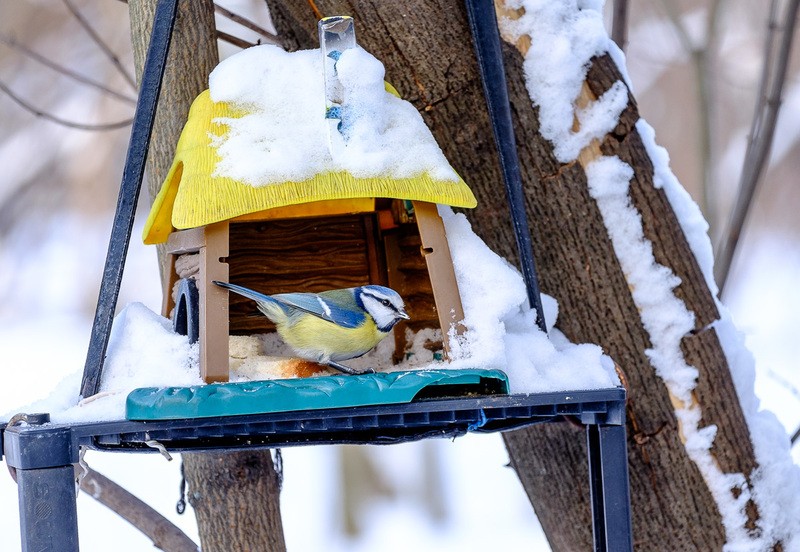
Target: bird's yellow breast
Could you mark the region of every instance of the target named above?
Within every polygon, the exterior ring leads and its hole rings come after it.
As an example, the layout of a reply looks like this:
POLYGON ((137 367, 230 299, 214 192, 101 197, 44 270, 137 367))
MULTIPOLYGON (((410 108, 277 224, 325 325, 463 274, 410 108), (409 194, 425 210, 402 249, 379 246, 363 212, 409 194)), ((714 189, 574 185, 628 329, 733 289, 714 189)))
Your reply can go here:
POLYGON ((301 356, 315 360, 327 360, 340 361, 360 356, 375 347, 388 334, 379 330, 371 317, 367 317, 363 324, 355 328, 345 328, 317 317, 308 315, 287 323, 277 325, 277 330, 282 339, 301 356))

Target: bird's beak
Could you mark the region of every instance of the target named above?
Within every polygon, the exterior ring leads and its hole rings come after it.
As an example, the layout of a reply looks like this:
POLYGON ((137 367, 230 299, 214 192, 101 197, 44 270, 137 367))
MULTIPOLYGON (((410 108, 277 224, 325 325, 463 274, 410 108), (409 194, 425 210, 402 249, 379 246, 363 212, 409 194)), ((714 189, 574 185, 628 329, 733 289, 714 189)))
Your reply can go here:
POLYGON ((402 310, 397 313, 397 315, 398 317, 405 320, 410 320, 410 316, 404 311, 402 310))

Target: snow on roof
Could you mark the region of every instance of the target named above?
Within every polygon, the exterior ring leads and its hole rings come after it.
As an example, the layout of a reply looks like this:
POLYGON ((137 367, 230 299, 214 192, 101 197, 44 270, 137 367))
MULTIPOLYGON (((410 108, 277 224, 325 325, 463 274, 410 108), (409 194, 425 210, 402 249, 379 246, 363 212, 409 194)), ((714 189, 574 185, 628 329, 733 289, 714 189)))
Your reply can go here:
MULTIPOLYGON (((244 50, 220 63, 209 77, 211 99, 247 111, 245 116, 218 120, 230 127, 226 134, 212 140, 221 158, 214 171, 215 176, 225 176, 258 187, 285 181, 303 181, 319 173, 345 171, 362 178, 385 176, 407 179, 427 172, 434 179, 456 182, 461 179, 450 166, 415 107, 385 90, 383 63, 360 47, 345 50, 336 63, 336 74, 341 85, 343 131, 328 132, 332 122, 325 118, 325 94, 321 51, 317 49, 287 52, 275 46, 265 45, 244 50)), ((334 60, 326 57, 325 62, 332 65, 334 60)))

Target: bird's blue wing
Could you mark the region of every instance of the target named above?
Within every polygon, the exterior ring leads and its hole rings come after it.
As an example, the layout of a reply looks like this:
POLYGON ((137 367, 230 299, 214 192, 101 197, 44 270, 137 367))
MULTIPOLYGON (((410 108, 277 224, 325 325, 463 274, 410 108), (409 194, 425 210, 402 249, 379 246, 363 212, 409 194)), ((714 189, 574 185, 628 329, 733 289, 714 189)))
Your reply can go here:
POLYGON ((320 294, 308 293, 294 293, 278 294, 271 296, 275 300, 286 305, 303 311, 346 328, 355 328, 364 323, 366 317, 363 309, 359 308, 350 290, 336 290, 332 292, 324 292, 320 294))

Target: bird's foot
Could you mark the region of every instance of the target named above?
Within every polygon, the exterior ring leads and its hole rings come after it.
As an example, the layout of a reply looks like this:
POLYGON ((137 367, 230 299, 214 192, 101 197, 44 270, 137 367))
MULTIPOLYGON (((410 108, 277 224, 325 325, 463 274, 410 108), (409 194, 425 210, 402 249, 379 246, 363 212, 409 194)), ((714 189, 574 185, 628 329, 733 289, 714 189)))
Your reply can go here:
POLYGON ((371 368, 368 368, 362 371, 357 370, 333 361, 329 361, 324 363, 324 364, 341 372, 345 374, 352 375, 370 374, 375 373, 375 370, 371 368))

